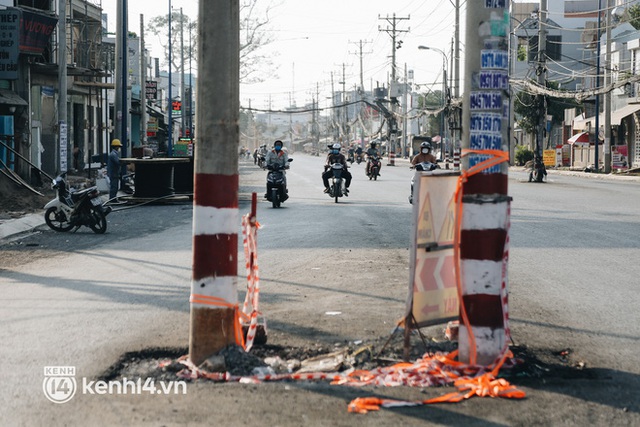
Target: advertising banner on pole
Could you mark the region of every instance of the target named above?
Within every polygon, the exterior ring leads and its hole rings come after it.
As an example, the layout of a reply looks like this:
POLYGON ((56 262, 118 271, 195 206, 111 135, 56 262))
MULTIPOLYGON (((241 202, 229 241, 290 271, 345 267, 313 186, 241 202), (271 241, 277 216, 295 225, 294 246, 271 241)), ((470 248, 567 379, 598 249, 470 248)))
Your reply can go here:
POLYGON ((407 305, 407 315, 412 315, 417 328, 458 319, 459 303, 456 285, 453 244, 454 240, 456 206, 455 201, 455 194, 459 172, 441 171, 432 172, 416 172, 414 183, 412 240, 410 266, 410 284, 407 305))

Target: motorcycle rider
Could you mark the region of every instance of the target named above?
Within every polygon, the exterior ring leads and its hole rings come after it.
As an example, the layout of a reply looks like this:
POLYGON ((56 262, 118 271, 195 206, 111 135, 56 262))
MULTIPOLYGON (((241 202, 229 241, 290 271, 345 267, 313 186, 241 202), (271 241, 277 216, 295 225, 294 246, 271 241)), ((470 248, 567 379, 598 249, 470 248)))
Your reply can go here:
POLYGON ((435 156, 431 153, 432 148, 430 143, 427 141, 423 141, 420 145, 420 152, 413 158, 411 162, 412 166, 414 166, 420 163, 427 162, 431 163, 435 165, 436 164, 436 160, 435 156))
POLYGON ((352 163, 355 159, 354 156, 354 152, 355 152, 353 144, 352 143, 349 147, 348 152, 348 156, 347 160, 352 163))
MULTIPOLYGON (((280 140, 276 140, 273 146, 273 150, 269 151, 266 155, 266 159, 265 160, 267 169, 271 166, 277 164, 283 169, 289 169, 288 157, 288 153, 283 149, 283 142, 280 140)), ((286 174, 285 177, 285 189, 284 200, 288 199, 288 191, 286 187, 286 174)), ((265 193, 265 198, 269 197, 265 193)))
MULTIPOLYGON (((379 149, 378 151, 376 142, 371 142, 369 147, 366 151, 365 153, 367 157, 366 171, 366 176, 368 176, 369 175, 370 165, 371 164, 370 157, 373 156, 379 157, 379 149)), ((378 174, 378 176, 381 176, 380 171, 379 169, 378 174)), ((381 167, 381 161, 380 163, 380 169, 381 167)))
POLYGON ((340 153, 341 145, 338 143, 334 143, 327 157, 324 168, 326 168, 322 175, 323 184, 325 188, 324 192, 329 193, 329 178, 333 175, 333 171, 331 169, 331 165, 335 163, 339 163, 343 165, 342 176, 345 180, 345 196, 348 196, 350 183, 351 183, 352 177, 347 168, 347 161, 344 155, 340 153))
POLYGON ((356 159, 358 158, 362 158, 362 151, 363 153, 362 147, 358 144, 355 150, 356 159))

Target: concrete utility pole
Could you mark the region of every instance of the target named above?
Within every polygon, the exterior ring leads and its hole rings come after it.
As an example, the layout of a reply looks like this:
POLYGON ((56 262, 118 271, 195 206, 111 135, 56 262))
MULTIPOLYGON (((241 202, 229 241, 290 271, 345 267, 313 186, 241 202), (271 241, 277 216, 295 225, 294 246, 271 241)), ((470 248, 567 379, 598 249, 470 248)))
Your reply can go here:
POLYGON ((193 269, 192 273, 189 354, 191 361, 197 365, 230 344, 239 343, 237 315, 237 263, 239 218, 238 199, 239 93, 239 0, 220 1, 214 0, 199 0, 199 19, 198 62, 201 72, 197 84, 197 118, 196 122, 198 142, 195 146, 195 160, 193 231, 193 269))
POLYGON ((406 17, 396 17, 395 12, 391 18, 389 16, 382 18, 378 15, 378 19, 382 19, 387 21, 391 27, 382 28, 379 26, 378 30, 383 31, 390 35, 392 42, 392 68, 391 81, 394 82, 396 81, 396 50, 401 47, 402 42, 397 42, 397 33, 404 33, 409 31, 409 29, 405 30, 401 30, 397 29, 397 21, 408 20, 410 19, 410 16, 406 17))
POLYGON ((506 349, 509 335, 507 323, 507 252, 510 199, 507 195, 508 171, 508 162, 498 163, 472 175, 482 162, 489 159, 498 161, 508 159, 508 152, 504 151, 507 143, 508 115, 504 107, 509 87, 508 76, 508 55, 506 39, 508 35, 509 22, 505 17, 505 9, 509 2, 497 0, 490 2, 467 2, 466 32, 465 85, 462 125, 464 148, 481 151, 464 156, 463 169, 468 176, 462 190, 462 213, 459 246, 456 250, 459 257, 459 267, 458 276, 462 290, 461 313, 461 323, 459 333, 459 359, 466 363, 485 365, 493 363, 506 349))
POLYGON ((342 85, 342 94, 343 116, 343 130, 345 137, 345 143, 348 143, 350 139, 349 134, 350 134, 349 123, 348 108, 347 104, 346 81, 345 68, 346 66, 343 62, 342 67, 342 81, 340 82, 342 85))
POLYGON ((140 82, 141 92, 140 96, 141 100, 140 141, 142 146, 146 145, 147 139, 147 113, 146 109, 147 105, 146 90, 146 57, 145 52, 144 29, 144 15, 140 13, 140 82))
MULTIPOLYGON (((453 96, 456 100, 460 98, 460 0, 455 0, 455 17, 454 40, 455 48, 451 60, 453 64, 454 73, 453 96)), ((460 140, 460 129, 461 124, 460 117, 460 110, 456 108, 452 111, 454 115, 452 119, 453 126, 451 126, 453 142, 452 143, 452 147, 459 148, 460 140)))
MULTIPOLYGON (((397 30, 397 21, 409 20, 411 16, 403 17, 396 17, 395 12, 391 18, 388 17, 382 18, 378 15, 378 19, 384 19, 392 26, 384 28, 379 27, 378 30, 383 31, 390 35, 392 42, 392 53, 391 78, 390 87, 395 86, 397 82, 396 73, 396 50, 401 47, 402 41, 397 41, 397 33, 407 32, 411 29, 403 30, 397 30)), ((388 165, 391 166, 395 165, 395 157, 397 141, 397 131, 395 117, 395 112, 397 103, 395 95, 391 96, 391 112, 394 117, 393 124, 388 120, 388 126, 391 127, 389 141, 389 161, 388 165)))
MULTIPOLYGON (((538 46, 536 70, 537 80, 538 85, 542 87, 546 87, 546 28, 548 10, 547 5, 547 0, 541 0, 540 7, 538 25, 538 46)), ((544 142, 544 136, 546 128, 546 99, 545 95, 538 95, 539 100, 538 104, 539 112, 539 117, 536 136, 536 148, 534 162, 534 167, 538 172, 536 175, 536 182, 542 182, 543 178, 543 157, 542 153, 544 142)))
MULTIPOLYGON (((602 0, 598 0, 597 38, 596 61, 596 77, 595 90, 599 89, 600 85, 601 55, 601 32, 602 0)), ((595 94, 595 142, 594 167, 596 171, 599 171, 599 147, 600 125, 600 94, 595 94)))
MULTIPOLYGON (((358 43, 359 47, 359 51, 356 53, 359 57, 360 73, 360 86, 358 90, 361 100, 365 100, 365 93, 363 77, 363 55, 366 53, 372 53, 370 52, 363 52, 363 44, 371 42, 360 40, 358 43)), ((365 131, 364 127, 361 127, 361 134, 360 145, 363 146, 364 144, 364 137, 365 131)), ((362 120, 362 114, 363 110, 361 106, 358 110, 358 113, 362 120)))
POLYGON ((168 3, 169 12, 168 17, 168 105, 167 109, 168 115, 167 138, 167 157, 173 157, 173 109, 172 76, 172 7, 171 0, 169 0, 168 3))
POLYGON ((455 84, 454 85, 454 95, 456 99, 460 96, 459 92, 460 82, 460 0, 456 0, 455 7, 455 30, 454 28, 455 36, 455 50, 453 59, 454 63, 455 84))
MULTIPOLYGON (((611 107, 611 92, 609 89, 605 94, 605 118, 604 162, 604 173, 611 173, 611 107)), ((605 21, 606 31, 606 38, 605 71, 605 87, 608 87, 611 81, 611 18, 613 7, 612 0, 607 0, 606 17, 605 21)))
POLYGON ((67 122, 67 72, 66 68, 67 64, 66 33, 66 0, 59 0, 58 7, 58 81, 59 85, 58 102, 58 138, 57 162, 58 170, 62 173, 68 171, 68 145, 67 122))
POLYGON ((186 108, 185 85, 185 69, 184 46, 184 20, 183 9, 181 6, 180 11, 181 22, 180 31, 181 59, 181 80, 180 84, 181 102, 181 108, 180 112, 181 116, 181 121, 180 136, 185 136, 186 122, 186 108))
MULTIPOLYGON (((127 0, 118 0, 117 7, 116 54, 115 87, 116 85, 115 96, 115 134, 122 144, 121 153, 122 157, 127 157, 128 153, 128 109, 127 104, 128 93, 127 89, 128 83, 128 17, 127 0)), ((123 164, 123 168, 127 167, 123 164)))

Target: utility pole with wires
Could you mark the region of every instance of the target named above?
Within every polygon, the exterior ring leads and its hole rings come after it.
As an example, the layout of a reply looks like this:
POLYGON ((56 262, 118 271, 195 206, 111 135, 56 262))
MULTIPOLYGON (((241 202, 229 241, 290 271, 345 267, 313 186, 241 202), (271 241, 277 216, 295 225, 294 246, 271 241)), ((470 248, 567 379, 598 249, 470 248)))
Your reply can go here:
MULTIPOLYGON (((355 53, 359 56, 360 74, 360 85, 358 89, 358 92, 360 96, 360 100, 365 100, 365 92, 363 78, 363 57, 365 53, 372 53, 371 51, 367 52, 363 52, 363 44, 370 43, 370 41, 366 41, 360 40, 358 43, 359 47, 359 51, 355 53)), ((365 131, 364 126, 361 126, 362 132, 361 137, 360 144, 363 148, 364 142, 364 137, 365 131)), ((361 107, 359 111, 360 119, 361 124, 363 120, 362 113, 363 109, 361 107)))
POLYGON ((397 94, 393 89, 397 89, 396 64, 396 50, 402 47, 402 41, 397 41, 397 34, 402 33, 409 32, 410 28, 406 30, 401 30, 397 29, 397 25, 398 21, 409 20, 411 16, 403 17, 396 17, 395 12, 392 17, 387 16, 383 18, 378 15, 378 19, 383 19, 387 21, 390 26, 383 28, 379 26, 378 30, 383 31, 390 35, 392 42, 392 53, 391 76, 390 88, 391 110, 391 118, 388 122, 389 150, 388 149, 389 166, 394 166, 397 141, 397 125, 395 117, 396 116, 397 94))
POLYGON ((351 52, 349 53, 355 54, 359 56, 360 74, 360 85, 359 90, 361 94, 361 96, 364 96, 363 70, 363 58, 364 54, 368 54, 372 53, 371 51, 367 52, 363 52, 363 45, 372 42, 368 41, 359 40, 359 42, 353 44, 358 44, 359 48, 358 52, 351 52))
MULTIPOLYGON (((540 7, 538 25, 538 41, 537 62, 535 72, 537 76, 537 82, 540 87, 546 87, 546 32, 545 28, 547 20, 547 15, 548 11, 547 4, 547 0, 541 0, 540 7)), ((535 178, 536 182, 542 182, 545 174, 542 152, 545 131, 546 113, 546 96, 541 94, 537 103, 539 109, 538 126, 536 134, 536 147, 534 159, 534 171, 532 171, 535 178)))
POLYGON ((342 127, 345 140, 344 142, 347 143, 349 142, 349 133, 350 135, 348 110, 346 88, 346 81, 345 68, 346 66, 343 62, 342 67, 342 81, 338 82, 342 84, 342 97, 343 123, 342 127))

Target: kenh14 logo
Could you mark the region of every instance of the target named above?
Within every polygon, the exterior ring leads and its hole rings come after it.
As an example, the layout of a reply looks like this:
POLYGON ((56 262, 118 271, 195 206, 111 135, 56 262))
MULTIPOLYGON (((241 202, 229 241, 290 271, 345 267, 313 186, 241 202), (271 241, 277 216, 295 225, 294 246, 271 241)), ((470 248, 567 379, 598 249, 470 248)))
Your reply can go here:
POLYGON ((45 395, 51 402, 61 404, 70 401, 74 396, 77 390, 76 376, 76 368, 73 366, 49 366, 44 368, 43 390, 45 395))

